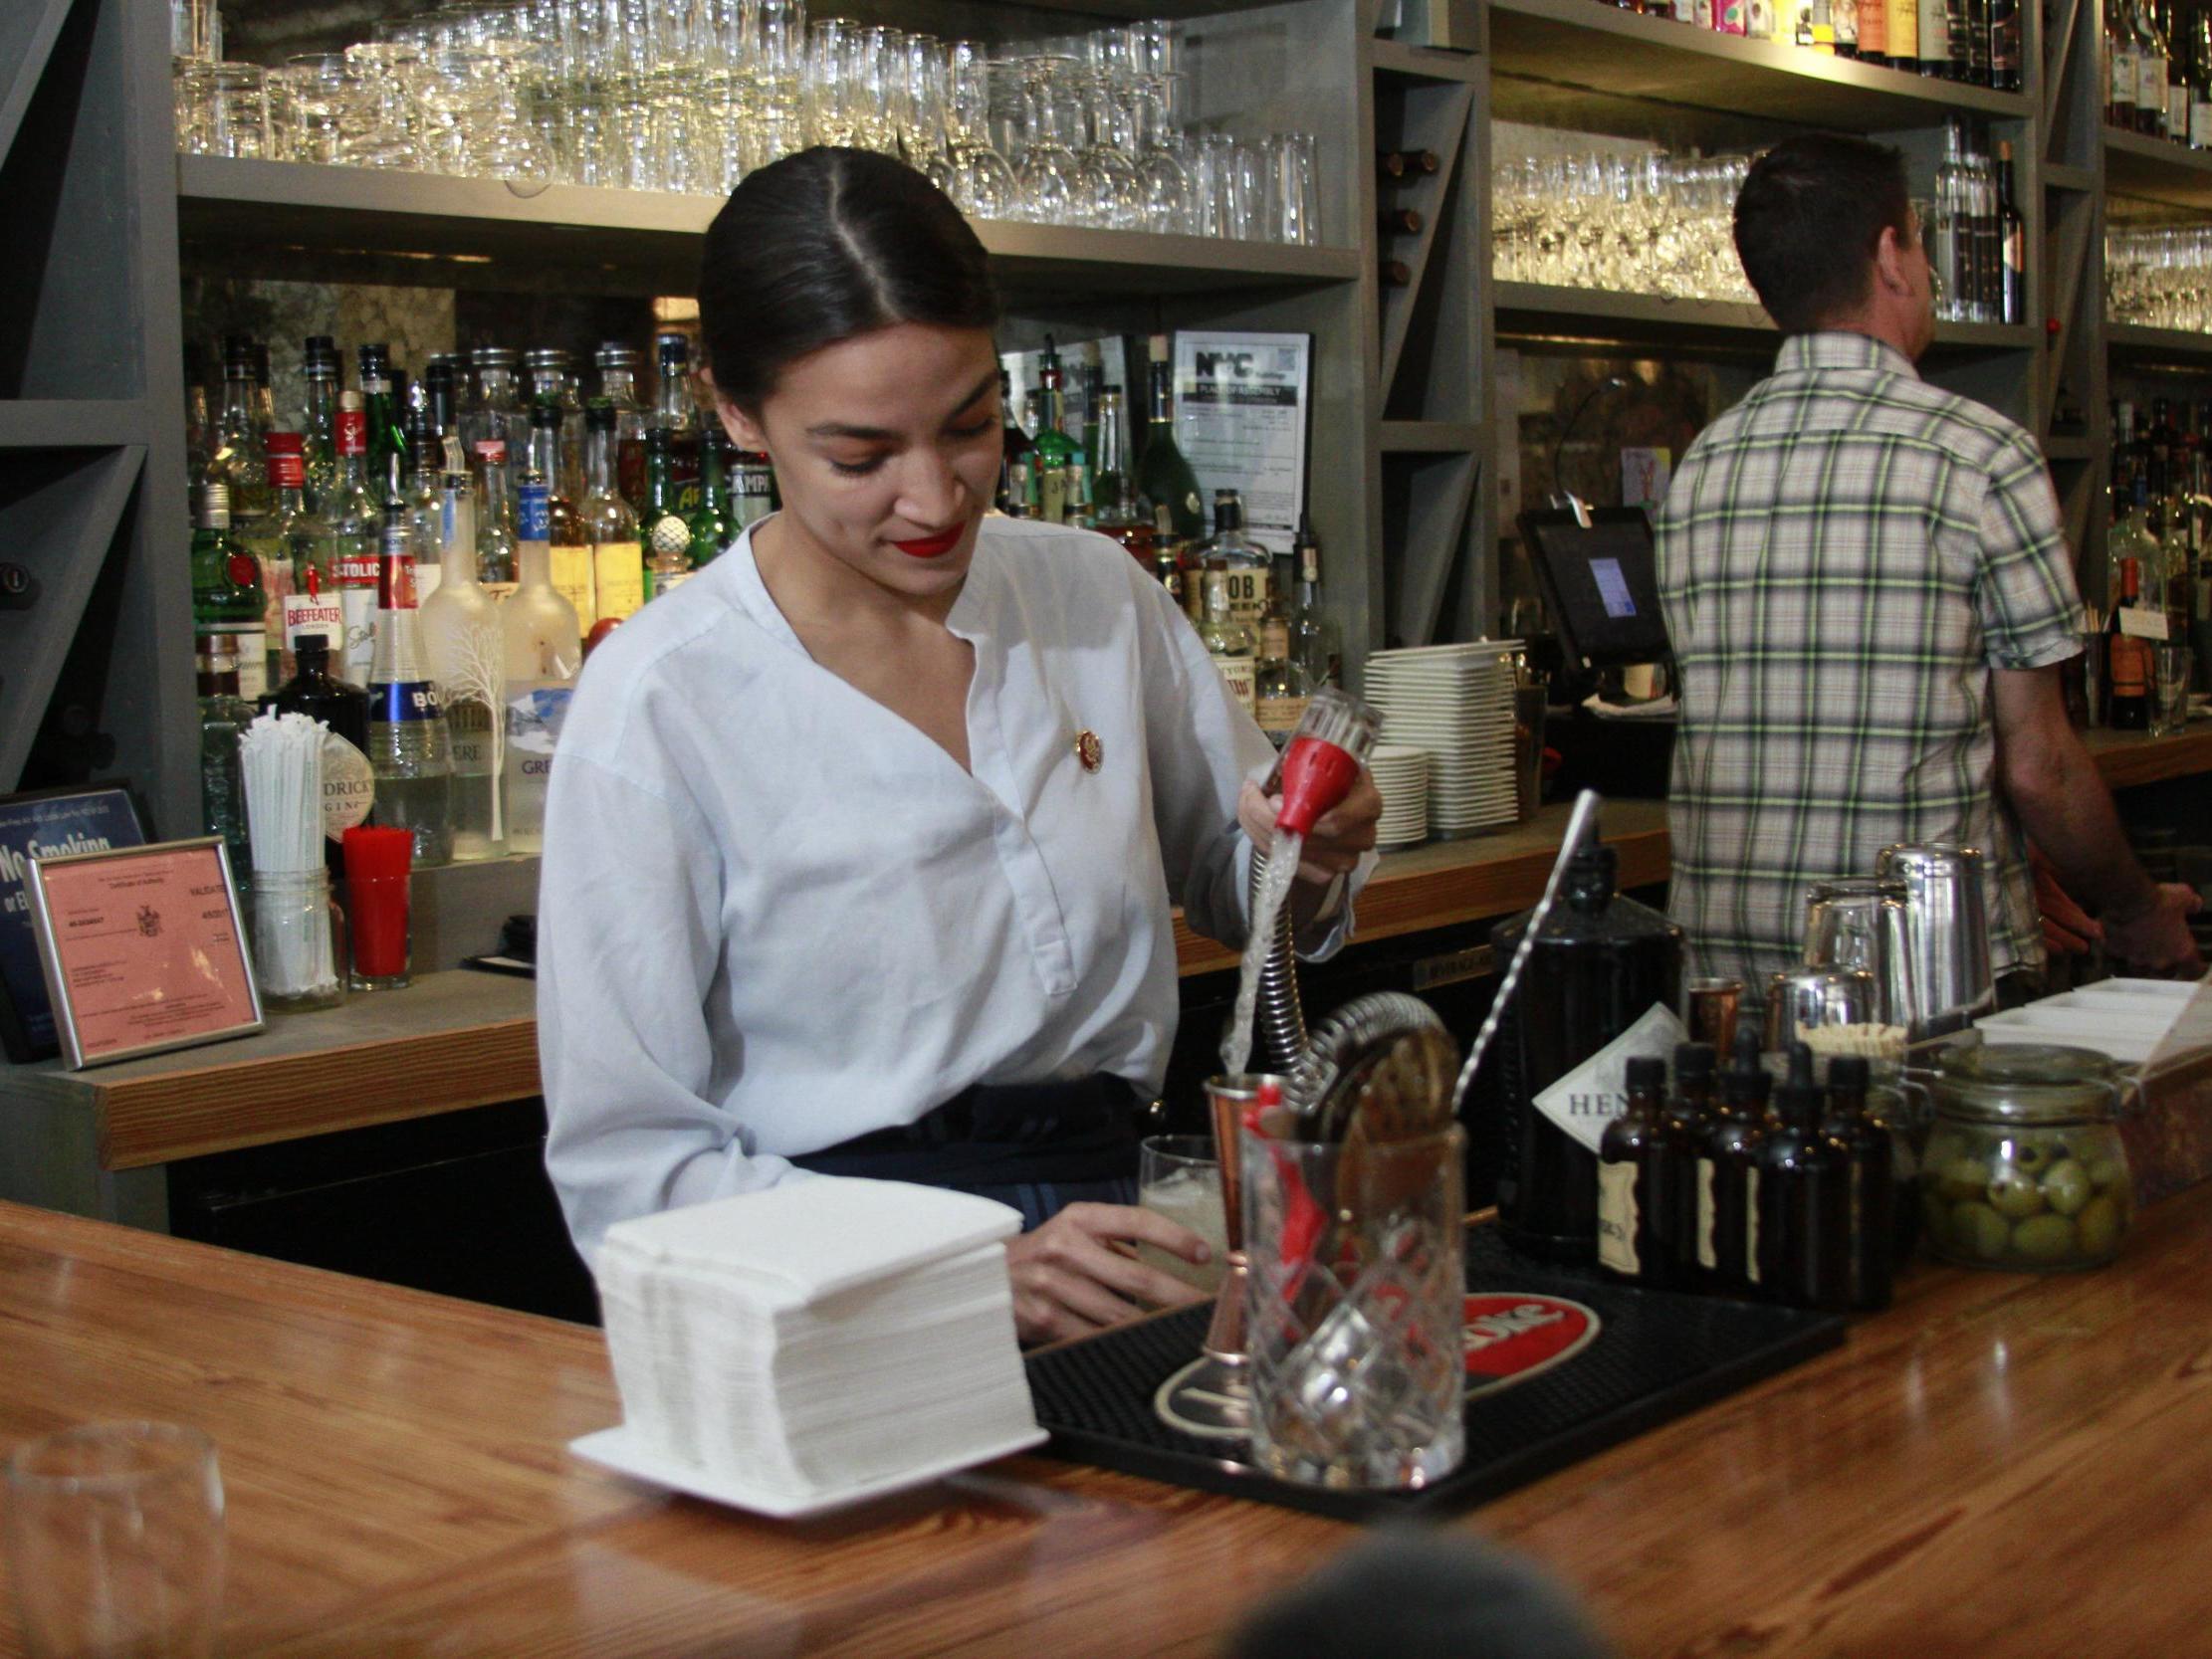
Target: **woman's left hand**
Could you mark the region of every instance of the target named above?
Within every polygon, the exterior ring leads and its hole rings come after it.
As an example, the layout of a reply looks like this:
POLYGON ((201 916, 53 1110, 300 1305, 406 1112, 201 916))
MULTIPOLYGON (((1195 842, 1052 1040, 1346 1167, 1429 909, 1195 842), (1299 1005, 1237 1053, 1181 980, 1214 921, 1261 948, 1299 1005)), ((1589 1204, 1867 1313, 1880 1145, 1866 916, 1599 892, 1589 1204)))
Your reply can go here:
MULTIPOLYGON (((1300 852, 1299 883, 1317 889, 1352 871, 1362 854, 1375 847, 1383 799, 1365 767, 1344 799, 1316 821, 1300 852)), ((1257 784, 1247 781, 1242 786, 1238 806, 1239 823, 1255 846, 1264 849, 1271 845, 1276 816, 1282 806, 1282 796, 1264 796, 1257 784)))

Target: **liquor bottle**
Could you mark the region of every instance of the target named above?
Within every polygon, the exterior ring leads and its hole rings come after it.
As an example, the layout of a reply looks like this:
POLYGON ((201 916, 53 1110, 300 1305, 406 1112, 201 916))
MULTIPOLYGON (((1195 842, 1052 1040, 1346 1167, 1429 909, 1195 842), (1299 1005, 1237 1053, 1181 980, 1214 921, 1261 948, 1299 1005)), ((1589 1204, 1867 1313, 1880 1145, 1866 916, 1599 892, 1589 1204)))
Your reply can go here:
POLYGON ((1302 664, 1315 687, 1341 685, 1341 635, 1335 620, 1324 610, 1321 598, 1320 547, 1311 526, 1310 515, 1302 514, 1291 552, 1297 576, 1291 619, 1291 655, 1302 664))
MULTIPOLYGON (((450 748, 452 857, 458 863, 502 856, 507 850, 501 795, 504 770, 505 712, 505 651, 500 605, 479 578, 475 554, 473 485, 465 473, 444 474, 441 507, 454 554, 449 577, 419 603, 420 636, 427 673, 446 723, 450 748)), ((532 485, 524 488, 524 517, 527 529, 532 485)))
POLYGON ((275 408, 271 379, 271 357, 268 342, 256 339, 253 349, 253 382, 249 418, 257 452, 266 456, 266 440, 271 433, 279 429, 275 408))
POLYGON ((1626 1063, 1626 1107, 1604 1129, 1598 1155, 1597 1259, 1608 1274, 1633 1282, 1663 1286, 1669 1282, 1672 1244, 1665 1231, 1669 1211, 1661 1191, 1663 1154, 1660 1119, 1667 1075, 1663 1059, 1638 1056, 1626 1063))
POLYGON ((1279 750, 1285 745, 1303 718, 1317 685, 1292 652, 1289 613, 1283 601, 1287 581, 1270 583, 1266 608, 1259 617, 1254 678, 1254 713, 1256 722, 1279 750))
POLYGON ((369 681, 370 710, 368 754, 375 778, 375 817, 378 824, 410 831, 415 869, 443 866, 452 858, 452 773, 448 732, 425 662, 414 591, 411 542, 404 522, 386 522, 381 548, 374 663, 369 681))
MULTIPOLYGON (((1680 1034, 1678 1022, 1653 1014, 1678 1007, 1682 931, 1659 914, 1618 894, 1618 853, 1593 839, 1571 856, 1555 903, 1527 958, 1519 996, 1509 1005, 1497 1036, 1500 1092, 1505 1128, 1497 1192, 1502 1240, 1520 1252, 1551 1260, 1587 1264, 1595 1260, 1597 1183, 1594 1146, 1628 1059, 1665 1053, 1680 1034)), ((1500 960, 1511 959, 1532 912, 1493 928, 1489 938, 1500 960)))
MULTIPOLYGON (((373 668, 379 574, 379 549, 386 524, 382 505, 367 476, 367 434, 361 393, 349 391, 340 393, 336 442, 338 471, 329 502, 318 515, 328 532, 325 556, 319 563, 311 554, 310 565, 340 601, 345 619, 345 639, 337 657, 341 678, 356 684, 366 684, 373 668)), ((296 577, 305 580, 296 552, 296 577)))
MULTIPOLYGON (((2118 598, 2106 622, 2106 725, 2117 729, 2146 730, 2149 724, 2149 652, 2144 641, 2127 631, 2125 618, 2140 602, 2140 563, 2135 557, 2123 557, 2118 560, 2119 578, 2118 598)), ((2119 527, 2118 507, 2115 503, 2115 538, 2119 527)))
POLYGON ((388 513, 401 498, 400 471, 405 442, 399 407, 393 392, 387 345, 380 343, 363 343, 357 347, 359 378, 367 430, 367 470, 370 486, 388 513))
POLYGON ((1868 1312, 1885 1309, 1892 1299, 1894 1265, 1897 1260, 1894 1143, 1890 1131, 1870 1116, 1867 1107, 1870 1078, 1870 1063, 1861 1056, 1838 1056, 1828 1064, 1828 1107, 1820 1129, 1843 1152, 1846 1168, 1849 1249, 1848 1300, 1851 1309, 1868 1312))
MULTIPOLYGON (((700 473, 699 438, 701 421, 691 387, 688 338, 680 332, 662 332, 655 337, 658 372, 656 404, 648 420, 648 428, 670 432, 669 467, 676 511, 681 516, 696 507, 700 473)), ((646 518, 646 505, 638 506, 641 521, 646 518)))
POLYGON ((306 506, 304 441, 299 433, 271 432, 264 442, 274 508, 248 537, 238 538, 256 560, 265 597, 263 686, 271 689, 291 677, 292 665, 285 638, 284 599, 295 591, 292 549, 294 535, 310 517, 306 506))
POLYGON ((1383 209, 1378 220, 1381 234, 1387 237, 1415 237, 1421 234, 1426 222, 1419 210, 1407 207, 1383 209))
POLYGON ((702 433, 702 498, 700 507, 690 516, 690 564, 695 571, 706 567, 722 552, 735 529, 727 464, 733 449, 720 426, 711 426, 702 433))
POLYGON ((1204 506, 1196 476, 1175 442, 1173 406, 1174 369, 1167 335, 1151 336, 1150 399, 1146 443, 1138 459, 1137 480, 1140 502, 1147 510, 1168 509, 1176 534, 1188 543, 1206 535, 1204 506))
POLYGON ((1790 1046, 1787 1078, 1774 1092, 1776 1120, 1758 1147, 1756 1222, 1746 1219, 1758 1259, 1757 1281, 1766 1296, 1790 1306, 1840 1312, 1851 1307, 1852 1265, 1851 1167, 1847 1151, 1821 1130, 1827 1100, 1815 1081, 1811 1049, 1801 1041, 1790 1046))
POLYGON ((202 833, 223 838, 233 871, 243 883, 253 869, 239 740, 256 714, 254 705, 241 696, 237 637, 226 633, 201 634, 195 638, 195 665, 199 715, 202 833))
POLYGON ((442 441, 449 435, 458 437, 458 422, 460 407, 458 392, 462 371, 457 357, 450 353, 438 353, 426 358, 421 379, 422 405, 436 452, 442 454, 442 441))
POLYGON ((1057 523, 1066 521, 1072 493, 1071 473, 1077 465, 1078 445, 1063 429, 1064 413, 1061 366, 1051 338, 1048 334, 1039 369, 1040 391, 1039 421, 1032 443, 1028 504, 1030 515, 1057 523))
POLYGON ((2134 130, 2140 70, 2137 60, 2137 44, 2127 0, 2114 0, 2104 9, 2105 57, 2108 89, 2105 107, 2106 124, 2123 130, 2134 130))
POLYGON ((1189 599, 1181 555, 1181 544, 1170 528, 1164 535, 1156 531, 1152 541, 1150 555, 1153 574, 1185 615, 1189 615, 1189 599))
POLYGON ((1440 158, 1434 150, 1412 150, 1384 151, 1379 157, 1379 175, 1386 180, 1395 181, 1435 175, 1440 168, 1440 158))
POLYGON ((1205 616, 1199 631, 1201 639, 1233 698, 1248 716, 1253 714, 1255 701, 1256 643, 1252 631, 1237 619, 1228 607, 1226 589, 1211 587, 1207 590, 1205 616))
POLYGON ((621 619, 635 612, 643 604, 643 572, 636 516, 615 485, 620 412, 609 398, 598 398, 586 406, 588 490, 579 512, 592 554, 592 590, 589 604, 574 603, 581 625, 587 633, 601 618, 621 619))
POLYGON ((296 674, 266 700, 268 709, 279 714, 301 714, 325 724, 331 734, 324 742, 322 788, 327 865, 335 873, 342 871, 342 830, 365 822, 373 811, 375 794, 374 772, 366 754, 369 746, 369 696, 366 690, 332 675, 333 647, 331 636, 306 630, 293 639, 296 674))
POLYGON ((1266 550, 1245 536, 1240 493, 1229 488, 1216 491, 1214 535, 1201 550, 1210 613, 1217 587, 1225 595, 1226 608, 1239 622, 1254 631, 1267 608, 1272 566, 1266 550))
POLYGON ((2163 136, 2168 116, 2168 49, 2157 29, 2147 0, 2134 0, 2129 14, 2136 41, 2137 89, 2134 113, 2135 131, 2148 136, 2163 136))
POLYGON ((444 518, 440 487, 440 448, 431 435, 426 411, 412 411, 402 420, 405 439, 400 461, 400 509, 408 525, 414 558, 418 604, 437 590, 446 575, 444 518))
POLYGON ((1120 386, 1101 387, 1095 423, 1091 496, 1096 527, 1123 544, 1139 560, 1149 563, 1153 518, 1139 507, 1134 477, 1127 463, 1125 404, 1120 386))
POLYGON ((1683 1043, 1674 1048, 1675 1090, 1669 1098, 1661 1121, 1659 1172, 1654 1186, 1662 1190, 1658 1202, 1669 1248, 1669 1282, 1689 1288, 1702 1282, 1703 1272, 1699 1258, 1699 1166, 1713 1123, 1712 1107, 1715 1051, 1706 1043, 1683 1043))
POLYGON ((1948 79, 1952 73, 1949 34, 1949 12, 1947 0, 1917 0, 1917 71, 1922 77, 1948 79))
POLYGON ((342 368, 333 338, 328 335, 307 336, 303 350, 304 402, 300 420, 301 434, 305 444, 308 507, 317 514, 326 513, 330 494, 335 487, 338 469, 335 450, 336 416, 342 368))
POLYGON ((1831 0, 1831 8, 1834 37, 1833 52, 1840 58, 1855 60, 1860 57, 1861 7, 1860 0, 1831 0))
POLYGON ((602 342, 594 354, 599 377, 600 395, 614 409, 615 419, 612 455, 616 485, 623 500, 635 511, 642 498, 644 479, 643 435, 647 421, 638 387, 639 364, 637 350, 619 341, 602 342))
POLYGON ((213 479, 204 485, 191 547, 191 584, 195 636, 204 639, 219 635, 230 638, 243 697, 258 698, 266 688, 266 601, 258 564, 233 533, 227 484, 213 479))
MULTIPOLYGON (((580 608, 587 604, 592 584, 590 543, 576 505, 581 495, 571 496, 562 482, 567 468, 563 457, 565 415, 557 403, 542 398, 533 405, 524 483, 543 482, 548 485, 548 535, 551 576, 555 589, 580 608)), ((579 460, 578 476, 587 479, 587 472, 579 460)))
POLYGON ((473 453, 479 482, 477 517, 477 563, 479 579, 496 593, 510 592, 518 579, 514 499, 509 482, 509 450, 504 439, 487 439, 478 443, 473 453))
POLYGON ((1886 54, 1888 67, 1907 73, 1916 73, 1919 67, 1918 48, 1918 0, 1886 0, 1886 54))
POLYGON ((1997 165, 1997 202, 2000 280, 1999 320, 2010 325, 2024 323, 2027 315, 2027 249, 2025 220, 2015 197, 2016 180, 2011 142, 2000 141, 1997 165))
POLYGON ((1860 0, 1857 16, 1859 61, 1872 67, 1885 67, 1888 63, 1888 22, 1889 6, 1886 0, 1860 0))
POLYGON ((1002 367, 999 371, 1002 429, 1002 447, 1000 473, 995 502, 998 511, 1011 517, 1027 516, 1030 484, 1032 440, 1015 418, 1009 370, 1002 367))
POLYGON ((2188 33, 2191 63, 2189 120, 2187 140, 2191 148, 2202 150, 2212 148, 2212 7, 2200 7, 2192 19, 2188 33))
MULTIPOLYGON (((469 399, 458 417, 458 428, 465 455, 476 461, 482 445, 492 441, 502 445, 504 456, 520 454, 527 440, 527 425, 516 416, 519 393, 516 375, 516 353, 511 349, 495 346, 480 346, 470 352, 472 383, 469 399)), ((483 580, 496 579, 480 571, 483 580)), ((514 580, 511 574, 499 579, 514 580)))
POLYGON ((1975 84, 1978 76, 1986 85, 1988 45, 1987 36, 1987 0, 1946 0, 1946 23, 1951 67, 1949 79, 1962 84, 1975 84))
POLYGON ((1964 319, 1969 313, 1968 293, 1971 285, 1973 241, 1967 221, 1966 193, 1961 174, 1963 138, 1958 120, 1946 122, 1943 158, 1936 169, 1934 206, 1936 218, 1929 252, 1940 294, 1936 314, 1943 319, 1964 319))
MULTIPOLYGON (((573 607, 551 585, 544 543, 534 538, 522 542, 522 581, 516 592, 500 606, 507 700, 504 806, 508 845, 515 854, 537 853, 543 850, 545 805, 555 743, 582 657, 579 620, 573 607)), ((535 500, 536 485, 524 493, 535 500)), ((634 560, 637 542, 628 542, 634 560)))
POLYGON ((2159 7, 2159 31, 2168 49, 2166 117, 2163 130, 2165 137, 2177 144, 2188 144, 2192 93, 2191 52, 2188 36, 2177 11, 2170 4, 2159 7))
MULTIPOLYGON (((584 450, 583 406, 573 382, 568 351, 554 346, 528 349, 523 358, 524 377, 523 394, 535 431, 540 405, 551 405, 554 413, 553 439, 545 458, 536 462, 544 471, 554 502, 571 504, 580 499, 583 490, 584 450)), ((553 545, 559 546, 557 526, 553 545)))
POLYGON ((730 455, 732 531, 745 528, 772 515, 777 509, 774 469, 770 457, 760 452, 732 449, 730 455))
POLYGON ((1977 283, 1976 319, 1993 323, 2002 321, 2004 297, 2003 224, 1998 181, 1994 164, 1986 154, 1974 153, 1968 159, 1968 175, 1977 245, 1976 262, 1977 283))
POLYGON ((676 432, 658 424, 647 431, 647 478, 645 507, 639 518, 639 547, 645 582, 645 598, 649 600, 674 589, 690 576, 690 524, 680 508, 673 463, 676 432))
POLYGON ((1766 1137, 1766 1108, 1772 1082, 1760 1063, 1760 1037, 1748 1026, 1739 1030, 1732 1064, 1720 1074, 1718 1112, 1698 1167, 1698 1214, 1699 1264, 1709 1283, 1726 1294, 1759 1289, 1760 1253, 1757 1232, 1760 1213, 1758 1156, 1766 1137))
POLYGON ((243 531, 251 528, 274 508, 264 453, 255 431, 256 377, 256 342, 246 335, 232 335, 223 339, 223 404, 215 427, 211 477, 225 485, 233 527, 243 531))

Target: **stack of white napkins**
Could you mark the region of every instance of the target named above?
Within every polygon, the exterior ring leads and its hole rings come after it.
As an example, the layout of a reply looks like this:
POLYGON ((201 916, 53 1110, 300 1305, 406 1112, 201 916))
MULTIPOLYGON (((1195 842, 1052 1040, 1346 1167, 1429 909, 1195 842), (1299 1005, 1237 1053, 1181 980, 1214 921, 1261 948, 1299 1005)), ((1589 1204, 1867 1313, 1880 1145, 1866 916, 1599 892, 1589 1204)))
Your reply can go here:
POLYGON ((885 1485, 905 1473, 959 1467, 1040 1438, 1019 1355, 1002 1240, 1019 1230, 1018 1212, 983 1197, 903 1183, 820 1176, 619 1224, 607 1231, 596 1268, 603 1317, 625 1418, 622 1433, 661 1459, 698 1470, 731 1488, 799 1501, 885 1485))

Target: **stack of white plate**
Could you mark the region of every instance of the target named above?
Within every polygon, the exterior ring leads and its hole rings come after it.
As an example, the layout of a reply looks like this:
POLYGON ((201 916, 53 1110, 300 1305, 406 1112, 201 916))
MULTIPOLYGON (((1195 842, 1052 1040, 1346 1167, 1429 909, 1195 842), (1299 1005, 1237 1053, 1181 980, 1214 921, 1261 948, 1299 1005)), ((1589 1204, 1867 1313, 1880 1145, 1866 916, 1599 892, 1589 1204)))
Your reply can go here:
POLYGON ((1378 829, 1378 846, 1388 848, 1411 846, 1426 840, 1429 832, 1428 801, 1429 751, 1410 744, 1380 743, 1369 753, 1369 768, 1384 802, 1378 829))
POLYGON ((1462 835, 1513 824, 1519 815, 1515 779, 1514 663, 1519 641, 1485 642, 1382 651, 1368 658, 1364 695, 1383 715, 1382 738, 1385 743, 1417 746, 1428 751, 1428 829, 1438 836, 1462 835))

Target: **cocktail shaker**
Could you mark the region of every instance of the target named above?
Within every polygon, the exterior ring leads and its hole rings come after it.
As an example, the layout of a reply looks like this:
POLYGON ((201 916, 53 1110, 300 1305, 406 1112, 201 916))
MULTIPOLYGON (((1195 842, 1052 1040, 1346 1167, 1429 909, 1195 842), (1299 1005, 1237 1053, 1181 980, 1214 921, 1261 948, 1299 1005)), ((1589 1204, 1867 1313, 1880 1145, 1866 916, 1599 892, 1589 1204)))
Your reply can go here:
POLYGON ((1994 991, 1981 873, 1984 855, 1977 849, 1947 844, 1892 844, 1879 856, 1876 874, 1880 879, 1901 883, 1905 889, 1905 928, 1912 1017, 1906 1021, 1912 1041, 1963 1029, 1994 1007, 1994 991))

